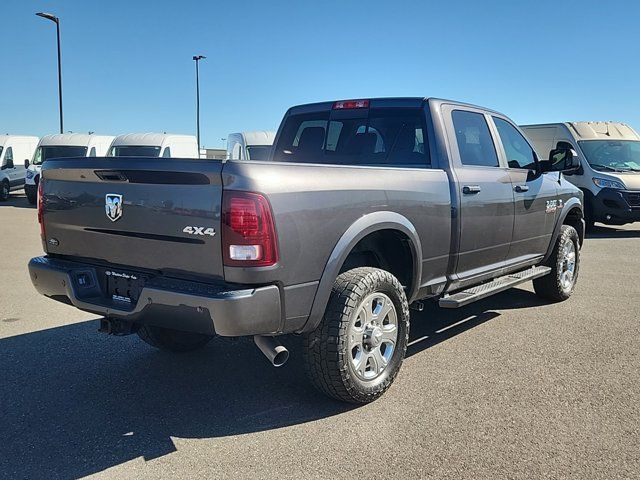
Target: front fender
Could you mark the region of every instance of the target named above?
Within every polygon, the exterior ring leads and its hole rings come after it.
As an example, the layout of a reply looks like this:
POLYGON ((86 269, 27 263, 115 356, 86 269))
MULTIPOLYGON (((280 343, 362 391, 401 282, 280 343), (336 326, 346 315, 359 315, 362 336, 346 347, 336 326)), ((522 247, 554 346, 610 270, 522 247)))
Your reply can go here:
POLYGON ((409 238, 410 247, 413 259, 413 279, 411 291, 406 293, 410 302, 416 295, 420 284, 422 265, 422 250, 420 240, 415 227, 407 218, 395 212, 387 211, 379 211, 362 216, 351 225, 337 242, 329 257, 322 274, 312 306, 310 315, 302 331, 311 331, 317 327, 323 316, 330 296, 332 287, 347 257, 358 242, 371 233, 382 230, 396 230, 401 232, 409 238))
MULTIPOLYGON (((578 207, 584 216, 584 209, 582 201, 576 197, 572 197, 565 202, 561 212, 557 217, 550 243, 546 254, 544 258, 545 263, 552 253, 561 228, 565 221, 568 214, 573 208, 578 207)), ((584 238, 584 233, 585 225, 583 216, 581 224, 581 231, 577 231, 582 242, 584 238)))

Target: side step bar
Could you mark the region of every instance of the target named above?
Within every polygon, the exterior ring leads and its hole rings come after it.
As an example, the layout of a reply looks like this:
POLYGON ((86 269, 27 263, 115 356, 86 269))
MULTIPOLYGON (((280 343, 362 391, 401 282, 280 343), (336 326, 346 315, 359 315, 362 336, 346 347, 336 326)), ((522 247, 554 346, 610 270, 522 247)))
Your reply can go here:
POLYGON ((545 266, 537 266, 525 270, 500 277, 486 283, 449 295, 442 297, 439 301, 439 306, 443 308, 459 308, 492 295, 506 290, 524 282, 538 278, 548 274, 552 268, 545 266))

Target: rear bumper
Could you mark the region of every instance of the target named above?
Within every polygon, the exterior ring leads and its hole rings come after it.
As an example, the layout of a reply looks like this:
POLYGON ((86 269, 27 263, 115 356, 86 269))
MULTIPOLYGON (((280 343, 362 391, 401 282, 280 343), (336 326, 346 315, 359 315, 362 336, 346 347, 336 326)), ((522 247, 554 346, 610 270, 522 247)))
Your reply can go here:
POLYGON ((591 197, 592 203, 591 207, 594 221, 605 223, 605 224, 618 225, 640 221, 640 191, 613 190, 615 189, 604 188, 596 195, 591 197))
POLYGON ((91 265, 48 257, 35 257, 29 263, 29 271, 32 282, 38 292, 55 300, 74 305, 78 309, 111 318, 185 331, 226 336, 266 335, 280 333, 283 319, 279 288, 274 285, 236 289, 226 285, 212 285, 181 280, 162 278, 151 278, 141 290, 138 301, 134 304, 113 300, 106 295, 100 284, 100 269, 91 265))

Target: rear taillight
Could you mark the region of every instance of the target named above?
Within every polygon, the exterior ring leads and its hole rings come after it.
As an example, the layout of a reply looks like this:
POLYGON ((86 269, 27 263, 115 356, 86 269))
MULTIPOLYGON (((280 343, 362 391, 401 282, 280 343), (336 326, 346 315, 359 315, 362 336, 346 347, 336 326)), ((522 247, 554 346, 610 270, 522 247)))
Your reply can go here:
POLYGON ((265 197, 256 193, 233 191, 224 191, 222 205, 222 241, 224 265, 229 266, 270 266, 276 264, 278 260, 278 253, 274 222, 270 205, 265 197))
POLYGON ((41 177, 38 183, 37 196, 37 216, 40 227, 40 232, 42 240, 45 240, 46 234, 45 236, 45 231, 43 215, 44 207, 43 195, 44 183, 44 179, 41 177))
POLYGON ((347 100, 343 101, 338 101, 333 104, 333 110, 352 109, 369 108, 369 100, 347 100))

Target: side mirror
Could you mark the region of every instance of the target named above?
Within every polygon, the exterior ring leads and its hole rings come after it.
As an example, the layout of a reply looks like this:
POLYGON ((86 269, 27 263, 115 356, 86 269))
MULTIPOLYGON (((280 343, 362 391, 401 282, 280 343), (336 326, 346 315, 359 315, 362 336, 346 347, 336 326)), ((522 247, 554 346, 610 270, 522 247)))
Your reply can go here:
POLYGON ((14 168, 14 164, 12 159, 6 159, 5 163, 5 167, 6 169, 10 169, 14 168))
POLYGON ((550 151, 549 156, 549 160, 541 162, 541 169, 543 173, 548 172, 562 172, 568 174, 572 174, 577 172, 581 166, 580 160, 575 150, 570 148, 559 148, 550 151))
POLYGON ((25 159, 24 164, 25 169, 28 169, 30 165, 30 163, 29 159, 25 159))

